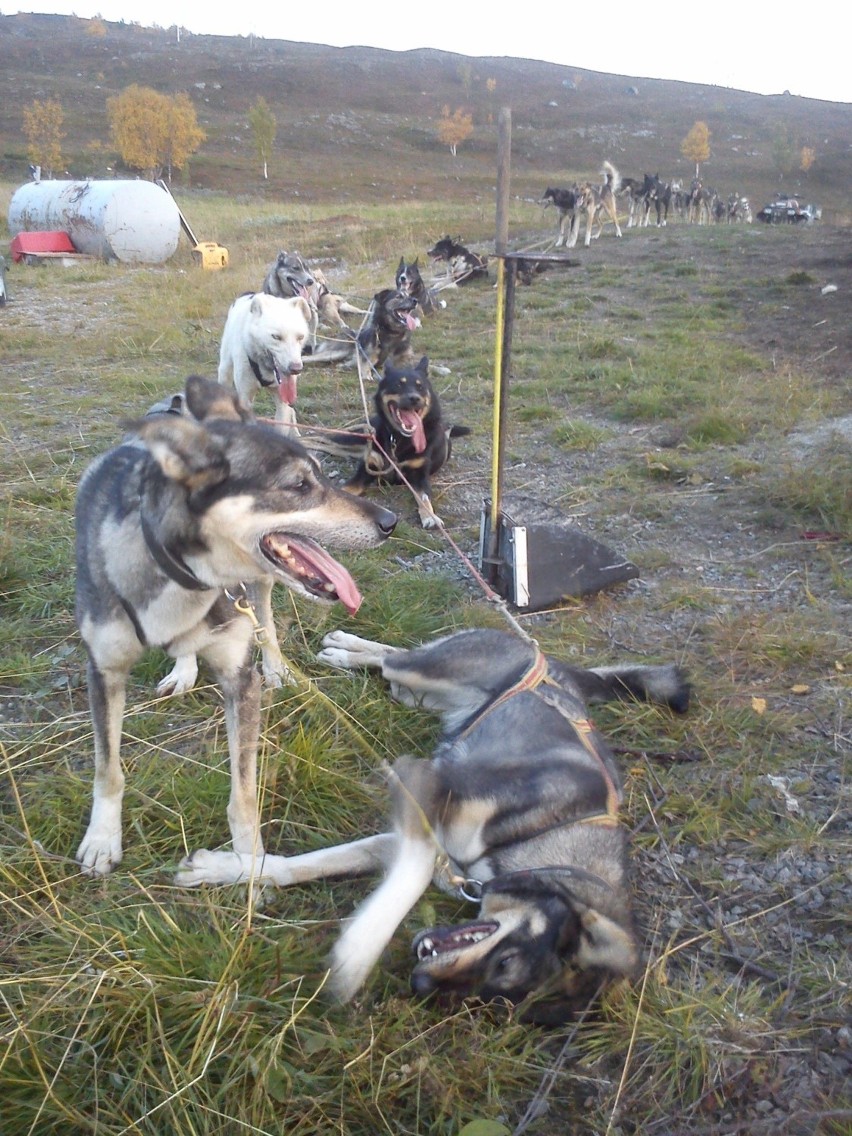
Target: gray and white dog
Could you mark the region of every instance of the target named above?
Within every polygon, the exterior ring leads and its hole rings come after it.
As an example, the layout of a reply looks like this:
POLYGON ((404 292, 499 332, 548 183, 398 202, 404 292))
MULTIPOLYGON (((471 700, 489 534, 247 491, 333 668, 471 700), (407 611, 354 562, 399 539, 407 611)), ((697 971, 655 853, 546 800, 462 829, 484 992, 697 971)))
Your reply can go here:
POLYGON ((422 931, 415 940, 414 990, 422 995, 443 992, 520 1001, 546 987, 555 1005, 569 1004, 588 981, 636 974, 640 956, 627 881, 627 836, 616 815, 623 791, 612 751, 588 719, 586 704, 623 698, 655 701, 679 713, 688 708, 689 686, 677 666, 634 666, 581 669, 544 656, 535 644, 496 630, 469 630, 404 651, 338 631, 326 635, 319 659, 335 668, 379 667, 397 700, 439 713, 445 733, 431 760, 398 759, 390 775, 393 804, 393 829, 352 842, 292 857, 268 855, 258 867, 258 859, 234 853, 197 853, 186 861, 177 879, 184 883, 245 879, 252 874, 282 887, 321 878, 354 876, 385 869, 385 879, 347 923, 331 955, 331 986, 343 1001, 356 995, 404 917, 423 894, 431 880, 481 904, 476 921, 422 931))
POLYGON ((193 376, 186 382, 183 413, 153 414, 138 422, 124 442, 95 461, 81 479, 76 506, 77 581, 76 618, 88 657, 88 687, 94 734, 95 770, 91 819, 76 856, 85 873, 97 876, 110 872, 122 858, 121 816, 124 781, 119 754, 128 672, 149 647, 161 647, 175 657, 202 656, 212 668, 223 691, 231 771, 228 817, 235 852, 262 858, 263 848, 258 825, 256 783, 260 677, 252 661, 253 626, 265 627, 264 669, 284 670, 269 603, 275 581, 324 604, 338 600, 354 612, 362 599, 351 576, 322 546, 356 549, 376 547, 394 530, 395 515, 332 486, 300 444, 259 423, 231 392, 208 380, 193 376))

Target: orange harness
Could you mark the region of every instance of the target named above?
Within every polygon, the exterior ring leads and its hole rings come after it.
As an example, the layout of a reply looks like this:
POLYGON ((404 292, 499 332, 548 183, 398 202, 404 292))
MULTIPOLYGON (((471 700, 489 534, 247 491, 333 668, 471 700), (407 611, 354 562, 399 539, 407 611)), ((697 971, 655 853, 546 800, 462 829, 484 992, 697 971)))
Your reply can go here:
POLYGON ((508 688, 478 713, 455 738, 460 739, 465 737, 491 713, 517 694, 526 693, 535 694, 564 717, 575 731, 579 740, 586 750, 595 760, 606 785, 607 801, 605 812, 571 819, 566 824, 582 823, 614 826, 618 825, 619 793, 593 738, 595 727, 588 718, 576 718, 571 716, 557 698, 548 697, 547 693, 541 690, 542 685, 548 685, 560 690, 559 684, 550 677, 547 659, 537 644, 533 644, 535 655, 528 668, 515 684, 508 688))

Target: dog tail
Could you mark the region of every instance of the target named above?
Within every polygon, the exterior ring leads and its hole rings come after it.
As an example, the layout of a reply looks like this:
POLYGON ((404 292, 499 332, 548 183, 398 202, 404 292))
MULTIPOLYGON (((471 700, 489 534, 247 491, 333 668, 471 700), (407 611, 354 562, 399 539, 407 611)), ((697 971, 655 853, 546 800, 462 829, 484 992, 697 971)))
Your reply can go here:
POLYGON ((691 696, 691 686, 682 669, 674 664, 655 666, 646 665, 601 667, 584 670, 556 662, 552 668, 557 678, 560 670, 566 672, 587 703, 598 703, 620 700, 631 700, 656 703, 667 707, 676 713, 683 714, 688 710, 691 696))
POLYGON ((448 436, 450 438, 469 436, 473 432, 472 428, 466 426, 453 424, 449 427, 448 436))

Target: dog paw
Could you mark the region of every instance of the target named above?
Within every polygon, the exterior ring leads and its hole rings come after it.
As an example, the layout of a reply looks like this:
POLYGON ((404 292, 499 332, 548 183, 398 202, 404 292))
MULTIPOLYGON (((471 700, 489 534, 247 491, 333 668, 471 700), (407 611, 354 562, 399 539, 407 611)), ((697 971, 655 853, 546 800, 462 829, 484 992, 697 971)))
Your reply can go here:
POLYGON ((323 648, 316 657, 319 662, 341 669, 350 669, 363 666, 379 666, 388 649, 383 645, 340 630, 327 633, 323 640, 323 648))
POLYGON ((328 987, 331 994, 340 1003, 349 1002, 358 992, 367 980, 374 961, 370 956, 367 959, 351 954, 338 943, 332 951, 328 961, 330 972, 328 987))
POLYGON ((282 665, 268 666, 265 663, 262 668, 263 681, 266 688, 273 689, 280 689, 285 686, 289 686, 294 685, 296 681, 294 675, 286 665, 282 663, 282 665))
POLYGON ((86 834, 77 851, 76 858, 83 874, 93 877, 107 876, 120 862, 122 858, 121 836, 120 831, 99 833, 94 833, 90 830, 86 834))
POLYGON ((158 684, 156 689, 158 696, 164 696, 184 694, 193 688, 197 680, 198 673, 197 658, 193 655, 179 656, 172 670, 158 684))
POLYGON ((421 516, 421 521, 423 529, 431 530, 443 528, 443 522, 439 516, 433 512, 434 513, 426 513, 421 516))
POLYGON ((174 881, 177 886, 186 887, 194 887, 202 885, 220 885, 233 884, 246 881, 254 874, 259 863, 252 855, 226 851, 196 850, 182 861, 175 875, 174 881))
POLYGON ((352 669, 358 665, 357 659, 348 651, 341 648, 327 647, 318 653, 316 657, 318 662, 339 669, 352 669))

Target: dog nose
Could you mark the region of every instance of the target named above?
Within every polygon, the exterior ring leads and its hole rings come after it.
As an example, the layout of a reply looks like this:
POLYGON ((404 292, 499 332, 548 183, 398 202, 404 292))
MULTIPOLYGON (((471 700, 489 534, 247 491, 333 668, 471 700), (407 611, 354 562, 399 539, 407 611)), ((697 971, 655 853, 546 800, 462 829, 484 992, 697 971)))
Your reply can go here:
POLYGON ((413 993, 416 997, 426 999, 436 992, 437 985, 429 975, 415 970, 410 977, 410 983, 413 993))
POLYGON ((398 517, 390 511, 381 507, 376 507, 377 511, 376 522, 383 535, 387 537, 393 533, 398 521, 398 517))

